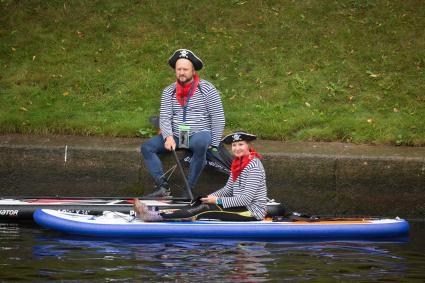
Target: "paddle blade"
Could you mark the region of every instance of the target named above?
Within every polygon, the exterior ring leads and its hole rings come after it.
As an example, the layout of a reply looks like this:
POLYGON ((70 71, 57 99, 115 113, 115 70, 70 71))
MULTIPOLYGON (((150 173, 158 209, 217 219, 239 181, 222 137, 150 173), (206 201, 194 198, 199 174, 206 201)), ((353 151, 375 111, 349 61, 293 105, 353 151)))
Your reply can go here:
POLYGON ((231 167, 232 161, 233 159, 231 155, 221 142, 218 147, 214 148, 214 147, 208 149, 207 154, 207 165, 215 169, 228 175, 230 175, 231 171, 231 167))

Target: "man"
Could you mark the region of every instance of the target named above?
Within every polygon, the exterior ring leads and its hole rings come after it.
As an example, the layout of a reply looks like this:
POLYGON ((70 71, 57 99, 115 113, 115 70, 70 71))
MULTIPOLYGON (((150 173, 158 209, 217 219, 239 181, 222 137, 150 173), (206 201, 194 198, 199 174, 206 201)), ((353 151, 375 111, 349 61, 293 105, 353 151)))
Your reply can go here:
POLYGON ((169 65, 174 68, 177 81, 164 89, 161 97, 160 116, 159 124, 161 133, 142 144, 141 149, 145 165, 157 184, 155 191, 146 197, 169 197, 171 194, 169 186, 164 176, 163 167, 158 155, 180 148, 186 148, 192 151, 192 157, 189 168, 188 182, 191 189, 193 189, 206 163, 206 152, 210 146, 215 147, 219 145, 225 124, 224 112, 220 96, 215 87, 209 82, 199 78, 197 73, 203 66, 203 62, 191 51, 187 49, 178 49, 168 60, 169 65))

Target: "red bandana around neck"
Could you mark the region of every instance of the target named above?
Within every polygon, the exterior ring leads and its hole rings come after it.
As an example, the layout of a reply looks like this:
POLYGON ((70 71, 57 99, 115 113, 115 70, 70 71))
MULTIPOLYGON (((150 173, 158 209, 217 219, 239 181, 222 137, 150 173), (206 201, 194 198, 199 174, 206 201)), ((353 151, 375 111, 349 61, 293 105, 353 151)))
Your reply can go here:
POLYGON ((232 180, 235 181, 239 176, 243 170, 249 163, 250 161, 254 159, 254 157, 260 158, 263 157, 252 148, 249 149, 249 154, 244 156, 240 158, 234 158, 231 166, 232 176, 232 180))
MULTIPOLYGON (((176 87, 176 98, 179 103, 182 107, 186 104, 187 98, 192 85, 192 82, 190 82, 186 83, 183 87, 177 80, 176 87)), ((195 73, 193 80, 194 84, 191 97, 193 97, 193 95, 195 92, 199 82, 199 76, 196 74, 195 73)))

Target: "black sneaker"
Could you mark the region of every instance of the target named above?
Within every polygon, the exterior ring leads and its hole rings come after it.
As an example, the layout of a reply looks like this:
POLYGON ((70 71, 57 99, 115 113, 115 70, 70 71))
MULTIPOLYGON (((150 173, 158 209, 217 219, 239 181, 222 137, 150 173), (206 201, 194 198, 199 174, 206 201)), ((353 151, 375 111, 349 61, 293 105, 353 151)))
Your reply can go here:
POLYGON ((155 191, 143 197, 150 198, 169 198, 173 197, 171 195, 170 187, 169 189, 168 183, 164 182, 159 186, 156 187, 155 191))

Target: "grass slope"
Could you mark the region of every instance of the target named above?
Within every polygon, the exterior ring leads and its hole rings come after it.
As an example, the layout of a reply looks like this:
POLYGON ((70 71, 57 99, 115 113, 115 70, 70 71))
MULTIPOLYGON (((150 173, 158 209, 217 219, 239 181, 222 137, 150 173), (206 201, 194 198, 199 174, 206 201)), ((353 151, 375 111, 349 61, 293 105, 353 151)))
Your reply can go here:
POLYGON ((425 35, 425 5, 422 0, 377 1, 372 0, 236 1, 118 1, 0 0, 0 133, 55 133, 85 135, 150 136, 156 131, 148 124, 148 117, 158 113, 161 90, 175 80, 173 72, 165 63, 175 49, 185 47, 193 50, 205 61, 205 67, 200 73, 201 77, 211 81, 221 92, 226 114, 226 132, 242 129, 258 134, 261 138, 291 141, 329 141, 405 145, 425 145, 425 35))

